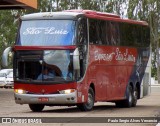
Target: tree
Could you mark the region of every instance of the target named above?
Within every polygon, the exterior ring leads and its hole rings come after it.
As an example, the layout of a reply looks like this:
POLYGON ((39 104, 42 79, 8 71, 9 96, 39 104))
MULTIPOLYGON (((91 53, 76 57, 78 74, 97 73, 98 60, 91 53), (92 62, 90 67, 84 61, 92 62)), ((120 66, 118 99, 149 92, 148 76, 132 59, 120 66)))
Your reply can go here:
MULTIPOLYGON (((1 10, 0 17, 0 31, 1 35, 0 36, 0 48, 1 46, 0 52, 0 54, 1 56, 3 51, 6 47, 11 46, 12 46, 15 41, 17 30, 17 24, 14 19, 15 19, 15 14, 14 16, 13 11, 3 10, 1 10)), ((0 61, 1 63, 1 58, 0 61)))

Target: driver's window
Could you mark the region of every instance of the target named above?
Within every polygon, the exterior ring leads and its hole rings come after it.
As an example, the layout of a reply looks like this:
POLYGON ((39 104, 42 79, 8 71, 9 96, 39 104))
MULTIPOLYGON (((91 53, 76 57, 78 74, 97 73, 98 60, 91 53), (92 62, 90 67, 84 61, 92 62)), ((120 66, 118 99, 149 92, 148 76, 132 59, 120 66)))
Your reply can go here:
POLYGON ((84 18, 80 18, 78 22, 78 34, 77 32, 78 38, 77 36, 78 42, 77 44, 79 48, 80 58, 80 75, 82 78, 84 74, 86 69, 87 52, 88 45, 87 42, 87 20, 84 18))
POLYGON ((87 40, 86 36, 87 38, 87 33, 86 20, 84 19, 80 19, 78 26, 78 43, 79 45, 84 44, 85 44, 87 40))

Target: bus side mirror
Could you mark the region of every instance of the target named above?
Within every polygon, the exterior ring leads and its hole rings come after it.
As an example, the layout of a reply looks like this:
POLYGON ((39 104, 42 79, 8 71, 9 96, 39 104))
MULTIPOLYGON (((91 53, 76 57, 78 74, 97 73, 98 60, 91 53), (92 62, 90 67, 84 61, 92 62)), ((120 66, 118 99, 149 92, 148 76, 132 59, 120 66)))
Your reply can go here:
POLYGON ((80 70, 80 64, 79 55, 79 51, 77 47, 73 53, 73 64, 74 70, 80 70))
POLYGON ((13 51, 12 50, 12 47, 7 47, 4 51, 2 55, 2 65, 3 67, 7 67, 8 65, 8 58, 9 52, 13 51))

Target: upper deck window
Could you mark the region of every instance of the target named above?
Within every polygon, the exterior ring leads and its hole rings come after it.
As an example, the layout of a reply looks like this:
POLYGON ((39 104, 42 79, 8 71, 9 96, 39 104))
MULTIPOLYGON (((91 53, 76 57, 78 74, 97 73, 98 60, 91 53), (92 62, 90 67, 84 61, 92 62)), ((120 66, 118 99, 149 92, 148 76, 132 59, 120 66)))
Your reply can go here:
POLYGON ((71 20, 30 20, 28 21, 22 21, 22 23, 20 29, 17 45, 28 46, 57 46, 74 45, 75 31, 75 21, 71 20))

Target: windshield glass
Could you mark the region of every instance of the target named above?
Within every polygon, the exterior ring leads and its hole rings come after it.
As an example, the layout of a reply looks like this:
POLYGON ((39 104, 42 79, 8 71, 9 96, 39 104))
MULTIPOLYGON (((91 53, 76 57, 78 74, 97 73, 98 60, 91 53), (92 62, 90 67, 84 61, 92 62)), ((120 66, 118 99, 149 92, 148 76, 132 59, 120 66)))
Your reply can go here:
POLYGON ((74 80, 73 69, 73 54, 72 56, 73 50, 46 50, 42 52, 44 53, 39 53, 39 55, 36 51, 32 51, 30 55, 27 56, 27 59, 19 59, 18 62, 18 68, 16 74, 16 79, 19 80, 27 82, 27 81, 31 82, 31 81, 36 83, 37 82, 44 82, 55 83, 59 83, 70 82, 74 80), (35 54, 36 54, 34 60, 32 59, 34 55, 35 54))
POLYGON ((13 72, 11 72, 6 76, 9 78, 13 78, 13 72))
POLYGON ((75 21, 71 20, 31 20, 29 21, 22 21, 22 23, 20 29, 20 33, 18 38, 17 45, 30 46, 51 46, 74 45, 75 31, 75 21))
POLYGON ((52 68, 54 74, 62 77, 66 80, 66 79, 69 80, 72 75, 70 77, 69 75, 70 73, 71 75, 73 70, 69 70, 69 67, 71 62, 70 61, 70 51, 68 50, 53 50, 51 51, 47 50, 49 51, 44 51, 44 64, 49 67, 52 68))
POLYGON ((6 77, 5 73, 0 73, 0 77, 6 77))

